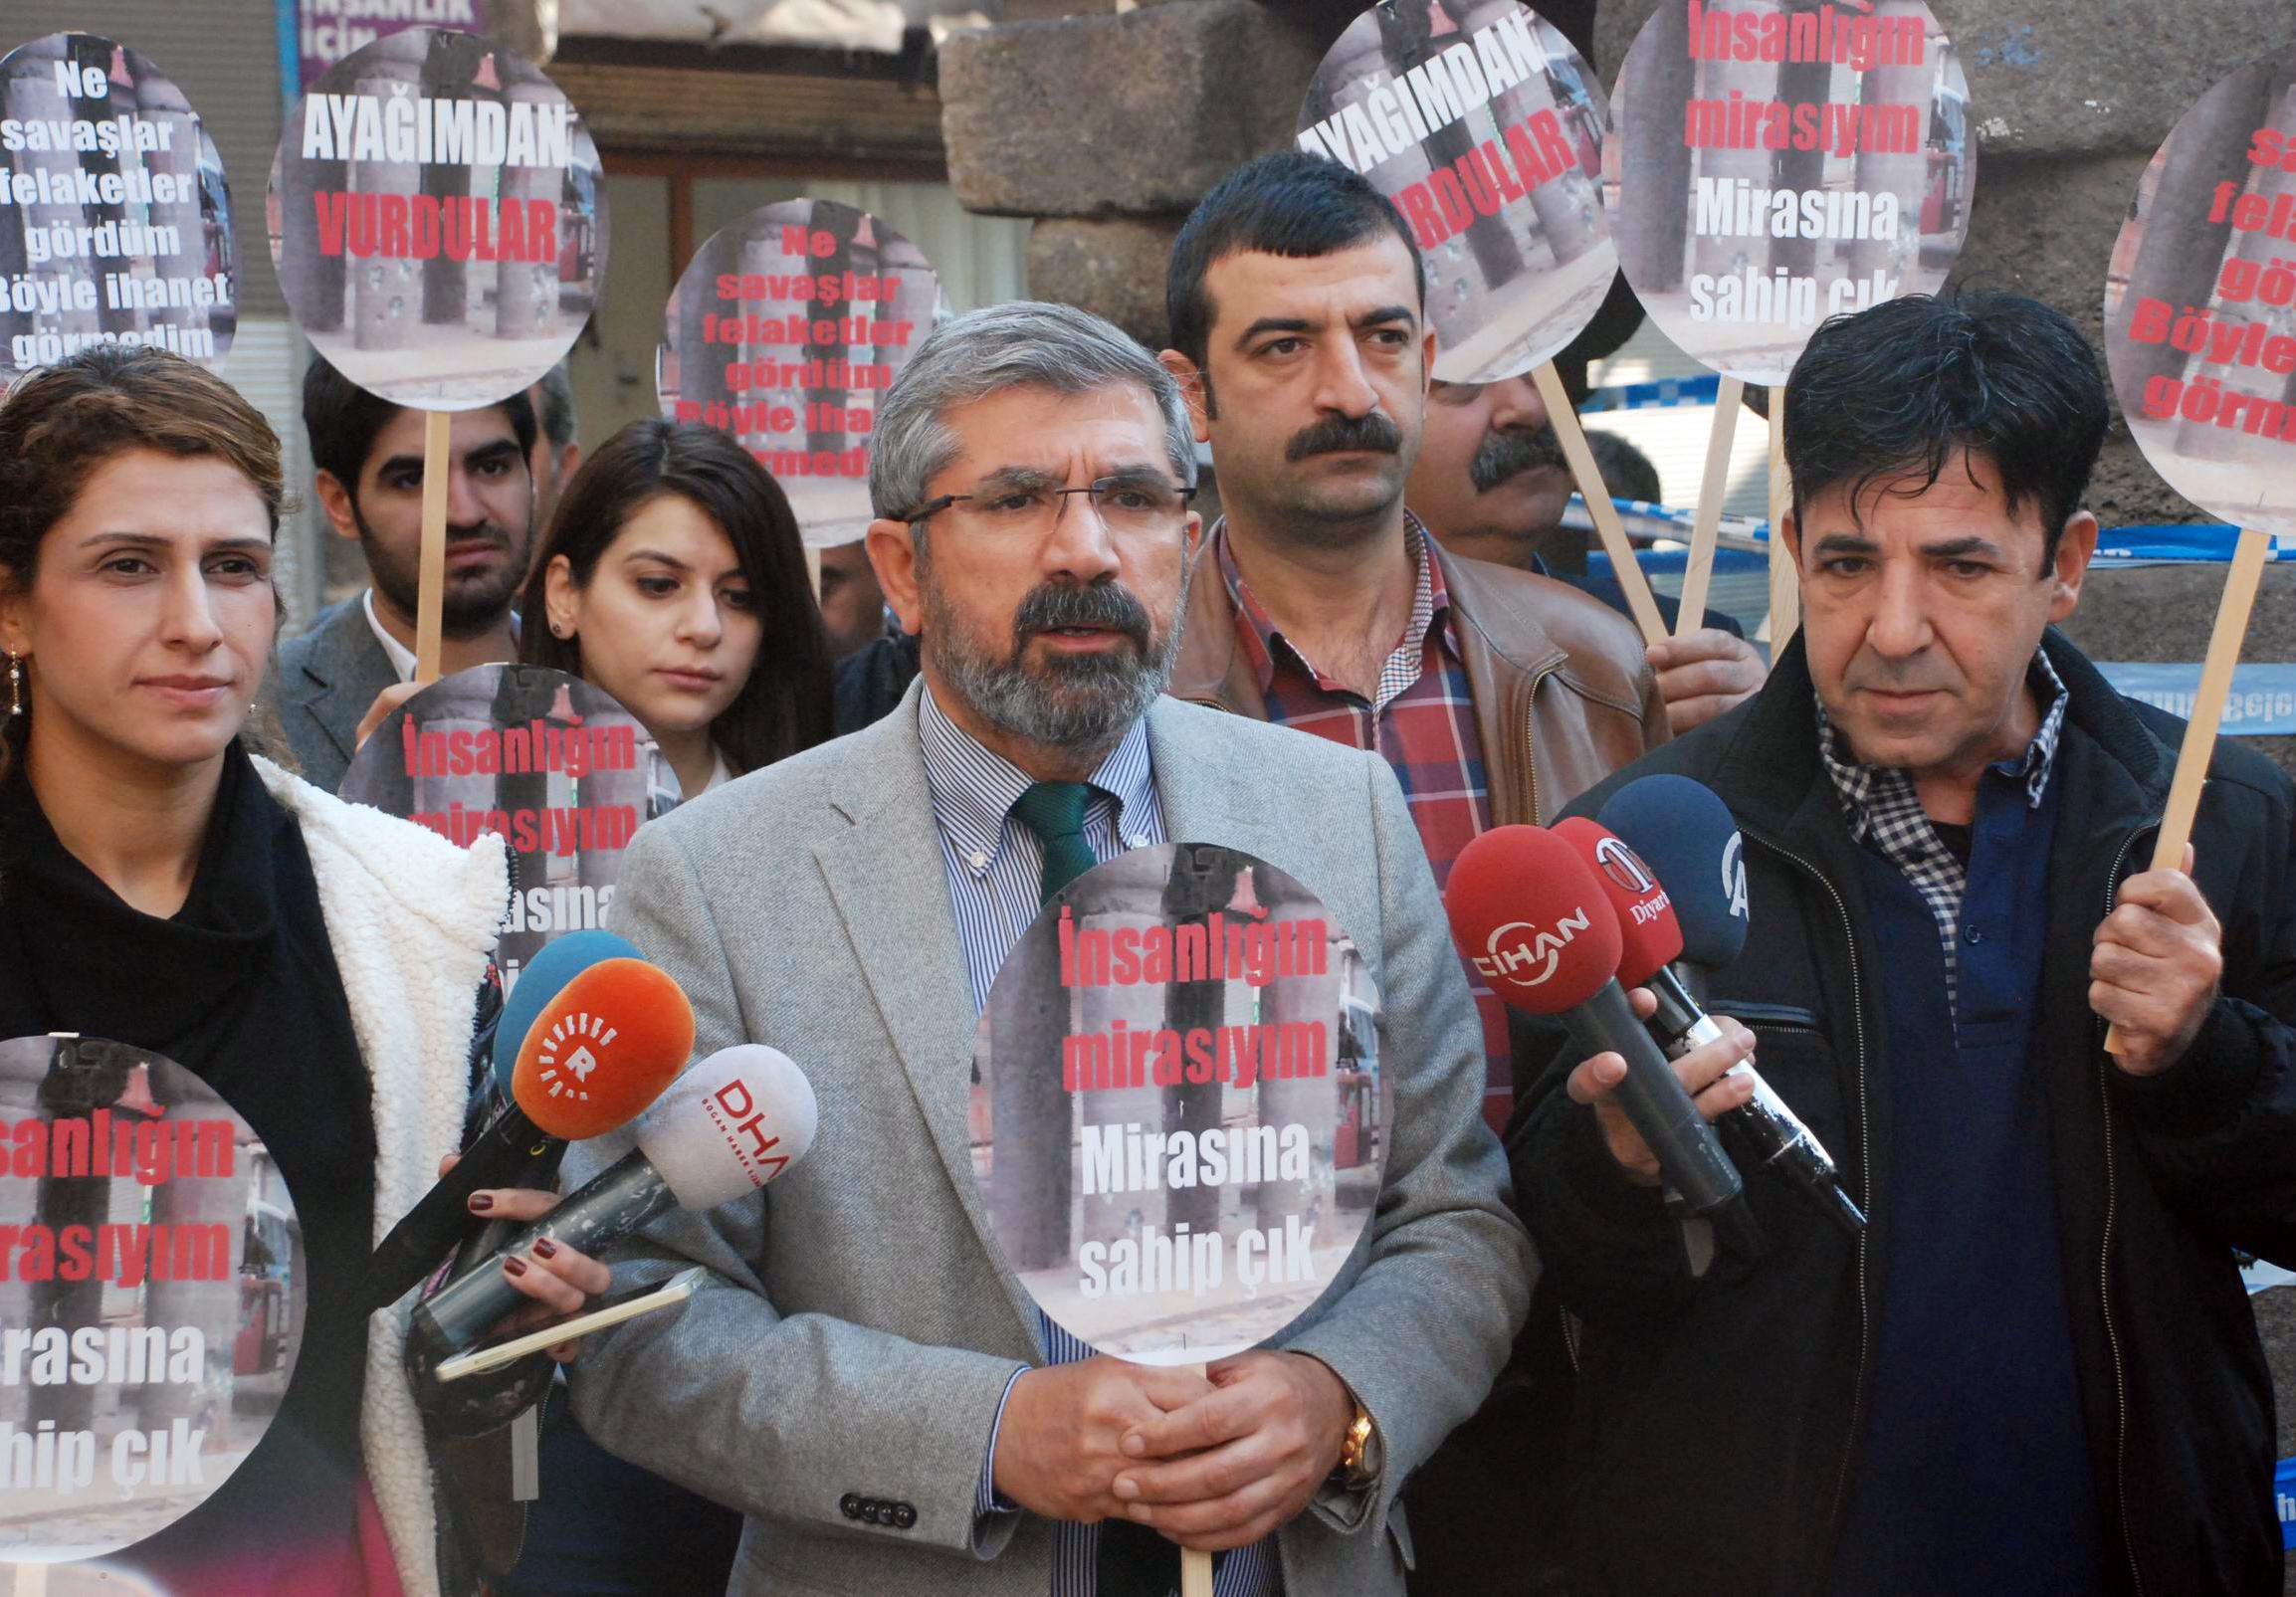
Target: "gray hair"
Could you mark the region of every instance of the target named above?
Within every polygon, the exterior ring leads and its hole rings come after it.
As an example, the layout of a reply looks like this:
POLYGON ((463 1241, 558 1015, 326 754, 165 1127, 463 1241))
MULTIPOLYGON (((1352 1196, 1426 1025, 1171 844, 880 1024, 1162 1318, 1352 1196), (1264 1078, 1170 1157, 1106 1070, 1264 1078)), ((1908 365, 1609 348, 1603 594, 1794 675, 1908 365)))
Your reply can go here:
POLYGON ((869 490, 877 516, 904 517, 925 500, 927 485, 957 458, 960 443, 943 419, 948 410, 1013 388, 1038 387, 1081 396, 1115 384, 1136 384, 1148 391, 1163 419, 1169 463, 1179 483, 1192 488, 1197 478, 1192 429, 1184 397, 1174 379, 1147 350, 1113 324, 1077 307, 1042 301, 1012 301, 954 317, 933 328, 887 394, 873 429, 869 490))

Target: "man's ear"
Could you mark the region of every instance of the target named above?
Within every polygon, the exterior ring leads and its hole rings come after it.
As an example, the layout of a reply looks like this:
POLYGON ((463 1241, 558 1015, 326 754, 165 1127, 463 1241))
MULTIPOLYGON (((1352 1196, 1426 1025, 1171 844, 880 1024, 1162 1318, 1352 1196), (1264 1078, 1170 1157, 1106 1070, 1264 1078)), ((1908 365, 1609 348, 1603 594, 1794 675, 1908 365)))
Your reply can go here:
POLYGON ((338 536, 355 540, 359 534, 353 493, 330 471, 322 469, 314 474, 313 485, 315 498, 333 532, 338 536))
POLYGON ((1421 396, 1423 401, 1429 397, 1434 379, 1434 369, 1439 352, 1439 338, 1434 326, 1430 320, 1424 330, 1422 348, 1421 396))
POLYGON ((1792 559, 1795 571, 1799 573, 1802 567, 1798 521, 1790 509, 1781 514, 1776 532, 1792 559))
POLYGON ((1188 409, 1195 441, 1199 443, 1209 443, 1208 418, 1203 372, 1187 356, 1172 348, 1165 348, 1158 355, 1158 361, 1173 377, 1180 387, 1188 409))
POLYGON ((865 550, 887 603, 893 608, 906 634, 923 633, 923 604, 918 569, 917 536, 906 521, 881 518, 872 520, 865 534, 865 550))
POLYGON ((2086 572, 2094 554, 2099 533, 2099 522, 2094 514, 2084 509, 2069 518, 2058 541, 2048 580, 2054 584, 2048 618, 2053 624, 2071 617, 2077 607, 2086 572))

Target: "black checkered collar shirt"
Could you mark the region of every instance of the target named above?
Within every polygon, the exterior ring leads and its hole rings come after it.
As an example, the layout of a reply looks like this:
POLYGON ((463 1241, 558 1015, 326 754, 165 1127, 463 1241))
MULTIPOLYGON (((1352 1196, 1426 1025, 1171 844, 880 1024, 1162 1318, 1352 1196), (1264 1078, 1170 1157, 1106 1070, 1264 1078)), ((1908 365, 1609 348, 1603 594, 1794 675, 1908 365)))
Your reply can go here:
MULTIPOLYGON (((1819 751, 1854 841, 1871 842, 1920 894, 1937 923, 1944 953, 1949 1001, 1958 1015, 1958 963, 1959 923, 1967 886, 1967 868, 1946 844, 1924 810, 1908 770, 1850 763, 1840 758, 1841 742, 1820 701, 1816 701, 1819 751)), ((2070 697, 2044 650, 2036 653, 2026 681, 2046 706, 2038 730, 2021 755, 1990 767, 2011 780, 2022 780, 2029 806, 2037 808, 2044 796, 2070 697)))

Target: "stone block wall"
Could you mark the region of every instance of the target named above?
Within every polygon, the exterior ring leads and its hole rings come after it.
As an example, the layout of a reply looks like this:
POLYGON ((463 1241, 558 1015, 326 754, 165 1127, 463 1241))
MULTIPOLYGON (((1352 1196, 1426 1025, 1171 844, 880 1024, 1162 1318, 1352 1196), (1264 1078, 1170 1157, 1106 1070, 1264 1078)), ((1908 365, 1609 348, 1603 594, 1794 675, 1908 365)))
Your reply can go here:
MULTIPOLYGON (((1168 244, 1193 200, 1244 157, 1288 143, 1314 66, 1359 8, 1330 0, 1170 0, 1116 10, 1123 0, 1007 0, 1007 23, 950 39, 941 51, 940 82, 952 182, 963 205, 987 213, 1037 217, 1028 261, 1033 294, 1094 308, 1154 348, 1164 340, 1162 279, 1168 244)), ((2187 106, 2240 62, 2291 37, 2287 0, 2191 0, 2174 7, 2120 0, 1935 0, 1968 72, 1981 151, 1971 233, 1955 281, 2027 293, 2058 306, 2098 339, 2106 264, 2144 166, 2187 106)), ((2218 571, 2099 573, 2074 628, 2083 645, 2104 660, 2197 661, 2205 649, 2218 571)), ((2091 504, 2108 525, 2200 520, 2199 513, 2159 480, 2117 420, 2093 485, 2091 504)), ((1584 48, 1607 81, 1660 0, 1551 0, 1539 9, 1584 48)), ((2296 636, 2267 622, 2296 601, 2295 572, 2268 583, 2245 659, 2296 661, 2296 636)), ((2296 771, 2296 739, 2266 747, 2296 771)))

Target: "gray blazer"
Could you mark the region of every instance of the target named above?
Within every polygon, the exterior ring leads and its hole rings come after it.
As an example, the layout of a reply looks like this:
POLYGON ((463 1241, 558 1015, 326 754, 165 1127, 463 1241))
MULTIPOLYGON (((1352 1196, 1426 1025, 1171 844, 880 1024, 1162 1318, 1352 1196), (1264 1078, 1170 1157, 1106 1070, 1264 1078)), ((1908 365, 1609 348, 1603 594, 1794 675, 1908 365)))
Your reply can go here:
POLYGON ((330 793, 338 791, 355 748, 355 729, 381 691, 400 679, 368 623, 359 595, 323 610, 309 630, 279 647, 274 700, 305 779, 330 793))
MULTIPOLYGON (((626 860, 611 920, 683 985, 696 1007, 698 1054, 749 1040, 780 1047, 806 1070, 821 1104, 813 1150, 762 1194, 702 1214, 673 1213, 611 1256, 617 1286, 655 1280, 698 1261, 716 1276, 685 1307, 594 1335, 571 1372, 579 1422, 611 1451, 749 1515, 730 1593, 904 1597, 1050 1592, 1050 1522, 1000 1514, 974 1549, 974 1497, 997 1405, 1016 1364, 1043 1361, 1035 1309, 994 1250, 969 1165, 966 1110, 974 1016, 921 756, 915 685, 897 711, 872 727, 729 784, 642 830, 626 860), (915 1506, 909 1528, 858 1522, 839 1509, 847 1494, 915 1506)), ((1378 756, 1163 698, 1148 715, 1151 755, 1169 836, 1249 850, 1316 890, 1365 954, 1383 1002, 1381 1055, 1396 1083, 1392 1147, 1369 1239, 1317 1315, 1284 1338, 1337 1370, 1372 1415, 1386 1451, 1383 1474, 1368 1493, 1326 1492, 1279 1535, 1291 1597, 1398 1597, 1410 1543, 1395 1497, 1402 1481, 1485 1397, 1525 1316, 1536 1262, 1507 1204, 1505 1162, 1481 1115, 1483 1040, 1423 850, 1391 772, 1378 756)), ((620 1135, 574 1145, 569 1185, 625 1151, 620 1135)))

